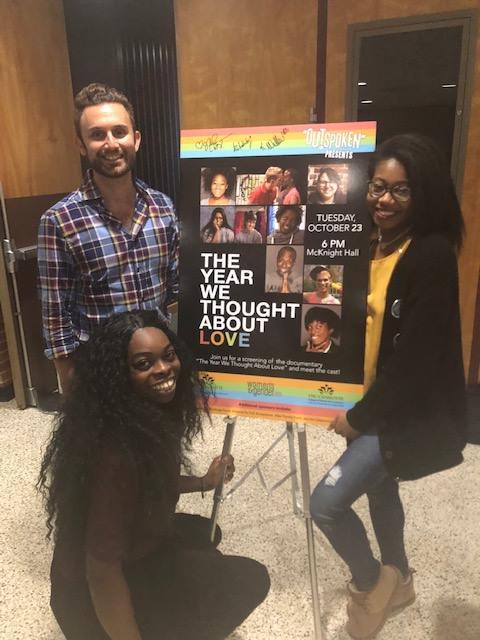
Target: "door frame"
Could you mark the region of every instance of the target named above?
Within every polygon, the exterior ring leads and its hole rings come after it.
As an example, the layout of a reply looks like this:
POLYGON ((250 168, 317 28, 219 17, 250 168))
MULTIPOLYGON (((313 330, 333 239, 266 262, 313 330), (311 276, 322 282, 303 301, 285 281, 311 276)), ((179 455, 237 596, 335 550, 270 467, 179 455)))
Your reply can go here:
POLYGON ((457 92, 456 114, 452 147, 451 174, 460 200, 462 192, 466 152, 473 86, 478 11, 473 9, 450 12, 381 20, 348 25, 347 68, 345 102, 345 121, 354 121, 358 119, 358 92, 360 49, 363 38, 392 33, 399 33, 462 26, 462 45, 457 92))
POLYGON ((14 294, 11 279, 11 274, 7 271, 4 246, 4 242, 8 237, 4 223, 6 219, 6 211, 4 194, 2 184, 0 183, 0 277, 0 303, 5 329, 5 333, 12 375, 12 379, 16 402, 19 409, 23 409, 27 407, 27 382, 24 364, 22 357, 24 352, 17 321, 18 315, 16 307, 14 303, 14 294))

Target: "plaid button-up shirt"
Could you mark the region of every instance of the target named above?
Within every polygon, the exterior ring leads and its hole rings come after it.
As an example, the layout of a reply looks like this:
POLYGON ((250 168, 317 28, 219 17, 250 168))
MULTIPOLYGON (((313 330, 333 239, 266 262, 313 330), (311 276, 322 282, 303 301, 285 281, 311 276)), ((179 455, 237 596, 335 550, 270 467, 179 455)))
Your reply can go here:
POLYGON ((47 357, 53 358, 73 352, 80 343, 87 340, 92 329, 113 313, 134 309, 157 309, 166 315, 166 305, 176 300, 178 295, 178 228, 172 201, 163 194, 150 188, 139 180, 134 181, 137 193, 131 231, 127 230, 107 209, 89 171, 84 184, 44 213, 40 221, 38 241, 38 260, 39 288, 42 304, 43 326, 47 357))

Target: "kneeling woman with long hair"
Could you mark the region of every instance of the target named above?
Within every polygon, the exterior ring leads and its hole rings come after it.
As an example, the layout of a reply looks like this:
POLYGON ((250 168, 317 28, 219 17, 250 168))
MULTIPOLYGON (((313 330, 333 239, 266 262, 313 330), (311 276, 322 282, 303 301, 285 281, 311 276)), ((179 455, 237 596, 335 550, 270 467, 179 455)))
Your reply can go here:
POLYGON ((113 315, 78 352, 72 389, 67 396, 42 463, 39 485, 46 499, 48 536, 54 532, 55 548, 51 571, 51 607, 67 640, 209 640, 225 638, 261 603, 270 588, 266 567, 248 558, 222 555, 216 548, 221 534, 217 528, 215 543, 209 541, 209 521, 198 516, 174 513, 179 493, 211 490, 233 475, 232 456, 216 457, 203 477, 180 476, 181 465, 189 467, 187 458, 194 436, 200 433, 202 412, 198 409, 198 396, 203 402, 203 412, 208 414, 207 395, 185 348, 153 311, 139 311, 113 315))

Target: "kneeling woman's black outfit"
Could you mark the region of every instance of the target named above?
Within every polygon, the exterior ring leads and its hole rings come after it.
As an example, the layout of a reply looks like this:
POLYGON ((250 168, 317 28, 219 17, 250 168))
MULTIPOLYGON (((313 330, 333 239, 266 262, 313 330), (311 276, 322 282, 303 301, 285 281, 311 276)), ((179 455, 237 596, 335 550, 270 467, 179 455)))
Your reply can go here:
POLYGON ((246 557, 225 556, 216 547, 221 539, 219 529, 214 544, 209 541, 209 521, 198 516, 174 513, 179 494, 180 464, 159 455, 159 463, 165 467, 165 488, 140 505, 138 501, 139 484, 136 469, 121 455, 108 450, 102 456, 92 483, 87 519, 84 530, 70 540, 60 534, 57 540, 51 570, 51 607, 67 640, 109 640, 95 613, 86 576, 85 559, 87 552, 102 562, 117 564, 120 560, 130 592, 136 620, 143 640, 219 640, 228 636, 264 599, 269 589, 268 573, 263 565, 246 557))

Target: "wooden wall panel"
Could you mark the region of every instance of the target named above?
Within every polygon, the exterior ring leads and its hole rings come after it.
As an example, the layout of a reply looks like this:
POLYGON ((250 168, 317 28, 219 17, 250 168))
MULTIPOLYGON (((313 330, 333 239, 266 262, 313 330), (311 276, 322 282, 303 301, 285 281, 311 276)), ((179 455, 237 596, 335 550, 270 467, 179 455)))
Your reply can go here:
POLYGON ((28 196, 68 191, 78 185, 80 177, 80 164, 75 142, 72 121, 72 94, 62 0, 0 0, 0 84, 2 96, 0 103, 0 180, 3 184, 6 197, 28 196))
MULTIPOLYGON (((6 198, 42 195, 69 191, 78 185, 81 176, 79 154, 75 142, 72 118, 72 93, 62 0, 0 0, 0 181, 6 198)), ((8 301, 3 300, 5 330, 18 405, 23 408, 26 404, 24 388, 23 360, 17 342, 17 333, 14 318, 7 310, 10 306, 8 301)), ((0 353, 5 349, 5 333, 0 338, 0 353)), ((2 277, 5 285, 6 275, 2 263, 2 277)), ((8 295, 7 287, 2 286, 3 295, 8 295)))
MULTIPOLYGON (((480 0, 409 0, 363 0, 359 2, 352 0, 330 0, 329 5, 328 22, 326 114, 328 123, 343 121, 345 117, 345 102, 347 55, 347 29, 349 24, 413 16, 480 8, 480 0)), ((467 232, 465 245, 459 261, 461 287, 460 294, 465 365, 468 372, 473 333, 476 295, 480 270, 480 253, 478 249, 480 242, 480 157, 478 151, 480 144, 480 65, 479 61, 480 41, 480 29, 478 35, 473 93, 470 118, 462 200, 467 232)))
POLYGON ((315 103, 316 77, 317 0, 225 0, 176 0, 175 7, 181 106, 181 128, 199 128, 260 125, 308 122, 310 109, 315 103))

